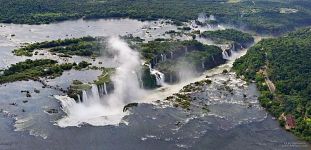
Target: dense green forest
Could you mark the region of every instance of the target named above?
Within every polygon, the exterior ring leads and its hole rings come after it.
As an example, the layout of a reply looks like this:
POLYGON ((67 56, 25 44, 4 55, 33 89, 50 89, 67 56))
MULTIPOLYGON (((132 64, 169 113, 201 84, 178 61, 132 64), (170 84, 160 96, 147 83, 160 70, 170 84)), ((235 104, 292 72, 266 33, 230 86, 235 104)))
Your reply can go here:
POLYGON ((98 54, 101 47, 100 46, 96 38, 90 37, 83 37, 81 38, 76 38, 60 40, 47 41, 30 44, 20 48, 14 50, 13 53, 18 56, 32 56, 35 49, 36 50, 45 49, 49 49, 50 52, 62 53, 63 54, 70 55, 89 56, 93 55, 98 54))
MULTIPOLYGON (((243 75, 248 80, 256 80, 259 89, 261 93, 259 100, 264 107, 275 116, 278 117, 283 113, 287 115, 293 115, 296 120, 296 128, 290 130, 300 137, 308 141, 311 141, 311 60, 311 28, 307 28, 296 31, 280 38, 263 40, 250 49, 246 55, 239 59, 234 64, 234 69, 238 75, 243 75), (276 88, 275 92, 270 92, 266 80, 270 79, 274 84, 276 88)), ((280 125, 283 125, 282 120, 280 125)))
POLYGON ((226 30, 208 31, 203 32, 201 35, 202 36, 206 38, 209 38, 216 41, 223 41, 221 40, 232 41, 238 43, 246 47, 247 46, 254 42, 254 38, 250 34, 242 32, 237 30, 231 29, 226 29, 226 30))
POLYGON ((48 76, 53 78, 62 75, 63 71, 72 69, 73 68, 77 69, 81 69, 89 66, 90 64, 84 61, 81 62, 77 64, 73 63, 57 64, 57 61, 48 59, 43 59, 33 60, 27 59, 26 61, 20 62, 12 65, 7 69, 3 70, 1 75, 0 76, 0 84, 17 81, 24 80, 35 80, 40 77, 46 77, 48 76))
POLYGON ((107 1, 95 0, 35 0, 0 0, 0 22, 9 23, 17 23, 36 24, 47 23, 72 19, 85 18, 83 19, 106 18, 119 18, 128 17, 143 20, 152 20, 162 18, 167 19, 171 19, 177 23, 197 18, 198 14, 203 13, 215 15, 218 22, 226 23, 248 28, 257 32, 277 34, 293 29, 298 26, 309 25, 311 22, 311 1, 307 0, 241 0, 234 3, 230 0, 144 0, 111 0, 107 1))
MULTIPOLYGON (((190 45, 190 42, 188 41, 172 41, 166 40, 162 41, 158 40, 153 40, 155 41, 149 41, 146 43, 138 43, 137 45, 137 49, 139 49, 141 53, 142 56, 147 60, 149 60, 156 56, 161 54, 164 53, 168 52, 173 51, 184 46, 190 45)), ((191 41, 197 43, 199 42, 191 41)))

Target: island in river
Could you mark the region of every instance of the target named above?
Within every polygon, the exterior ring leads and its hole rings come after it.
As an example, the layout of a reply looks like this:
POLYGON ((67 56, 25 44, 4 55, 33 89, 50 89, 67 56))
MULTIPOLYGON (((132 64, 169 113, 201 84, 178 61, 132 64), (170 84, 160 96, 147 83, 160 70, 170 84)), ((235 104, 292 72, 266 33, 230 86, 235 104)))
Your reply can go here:
MULTIPOLYGON (((72 21, 46 25, 25 25, 3 24, 1 41, 2 65, 4 70, 9 69, 12 64, 29 59, 48 59, 55 60, 60 64, 86 61, 92 64, 86 69, 63 71, 61 75, 52 77, 40 76, 49 86, 67 89, 74 84, 88 84, 91 88, 83 89, 79 99, 72 99, 57 88, 43 88, 42 83, 32 80, 1 84, 1 130, 0 147, 4 149, 42 149, 48 147, 52 149, 161 149, 207 149, 259 149, 308 149, 309 145, 282 129, 276 121, 261 106, 258 100, 259 94, 254 84, 248 84, 236 76, 234 72, 229 72, 234 61, 246 53, 247 47, 227 39, 215 42, 210 39, 203 39, 197 34, 194 40, 195 32, 178 29, 175 25, 158 22, 143 22, 127 19, 120 20, 72 21), (85 112, 89 116, 84 116, 83 110, 90 110, 83 106, 98 104, 98 97, 104 107, 109 95, 113 95, 113 90, 110 94, 103 86, 96 86, 94 81, 104 74, 100 68, 121 68, 128 63, 123 63, 120 55, 111 54, 118 57, 95 56, 95 61, 92 56, 81 57, 78 53, 67 53, 71 57, 62 57, 58 55, 52 55, 48 49, 39 50, 37 56, 33 50, 33 56, 15 56, 12 51, 21 47, 20 43, 34 43, 69 38, 81 38, 89 35, 94 37, 123 36, 131 34, 139 37, 145 41, 126 39, 117 45, 123 45, 134 57, 138 53, 144 65, 136 62, 134 66, 139 66, 146 70, 151 77, 153 84, 146 90, 139 83, 139 77, 129 72, 127 77, 136 77, 137 83, 142 95, 137 95, 138 99, 126 101, 132 103, 124 113, 122 107, 116 107, 121 118, 116 124, 110 124, 106 122, 109 117, 97 116, 98 112, 85 112), (79 109, 83 117, 76 118, 71 114, 75 111, 72 106, 80 106, 86 109, 79 109), (193 66, 172 70, 187 60, 191 60, 193 66), (172 30, 183 32, 181 36, 168 34, 172 30), (187 74, 181 70, 191 69, 194 74, 187 74), (213 45, 200 44, 201 39, 213 45), (31 93, 31 97, 27 97, 27 93, 31 93), (9 37, 9 33, 16 36, 9 37), (160 51, 151 51, 156 48, 160 51)), ((119 77, 112 74, 112 80, 116 89, 119 89, 113 77, 119 77)), ((209 30, 218 30, 219 26, 205 28, 209 30)))

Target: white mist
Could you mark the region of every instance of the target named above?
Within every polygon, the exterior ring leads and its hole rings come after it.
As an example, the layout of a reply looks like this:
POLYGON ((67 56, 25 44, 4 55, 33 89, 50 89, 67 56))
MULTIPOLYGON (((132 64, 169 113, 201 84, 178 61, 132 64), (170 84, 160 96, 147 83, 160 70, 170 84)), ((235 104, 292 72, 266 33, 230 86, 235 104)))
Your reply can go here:
POLYGON ((96 126, 111 125, 118 125, 122 120, 122 118, 128 114, 123 112, 123 107, 127 104, 133 102, 137 102, 138 98, 143 96, 143 90, 139 88, 139 83, 136 72, 140 70, 140 62, 139 53, 133 50, 124 42, 117 37, 109 38, 108 46, 110 51, 116 55, 115 57, 117 62, 119 66, 116 70, 115 74, 111 77, 115 88, 113 93, 103 98, 100 98, 97 85, 92 85, 91 94, 86 93, 88 92, 83 91, 83 102, 77 103, 76 104, 75 100, 67 96, 55 96, 56 99, 60 100, 63 110, 67 115, 63 118, 57 121, 57 125, 61 127, 74 126, 78 126, 85 123, 96 126))

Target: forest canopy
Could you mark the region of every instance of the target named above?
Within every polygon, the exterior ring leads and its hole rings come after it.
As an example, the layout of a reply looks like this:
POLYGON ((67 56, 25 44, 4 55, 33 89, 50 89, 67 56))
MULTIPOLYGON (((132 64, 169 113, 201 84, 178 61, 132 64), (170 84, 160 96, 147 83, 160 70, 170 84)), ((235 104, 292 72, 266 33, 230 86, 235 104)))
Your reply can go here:
POLYGON ((234 3, 229 0, 142 0, 111 0, 107 1, 91 0, 41 0, 0 0, 0 22, 7 23, 40 24, 80 18, 88 19, 105 18, 122 18, 126 17, 143 20, 170 19, 177 23, 196 19, 200 13, 205 13, 208 15, 214 15, 219 22, 240 26, 244 26, 251 30, 261 33, 278 34, 289 30, 293 30, 295 27, 309 25, 311 22, 311 1, 303 0, 255 0, 251 1, 245 0, 241 0, 234 3))
POLYGON ((261 97, 259 99, 262 105, 275 116, 278 117, 283 113, 293 115, 295 118, 297 123, 297 127, 291 131, 306 140, 311 141, 311 125, 310 121, 311 115, 311 60, 310 62, 311 54, 311 28, 305 28, 289 34, 283 37, 272 39, 267 39, 263 40, 250 49, 246 55, 236 61, 233 68, 237 73, 239 75, 243 75, 248 80, 256 80, 259 89, 261 93, 261 97), (270 78, 276 87, 275 93, 270 93, 264 78, 270 78), (261 73, 266 69, 268 77, 266 77, 261 73))
POLYGON ((226 29, 226 30, 208 31, 203 32, 201 35, 202 36, 206 38, 209 38, 213 40, 220 41, 218 40, 223 40, 232 41, 240 44, 246 47, 248 45, 249 45, 254 42, 254 38, 250 34, 242 32, 237 30, 231 29, 226 29))

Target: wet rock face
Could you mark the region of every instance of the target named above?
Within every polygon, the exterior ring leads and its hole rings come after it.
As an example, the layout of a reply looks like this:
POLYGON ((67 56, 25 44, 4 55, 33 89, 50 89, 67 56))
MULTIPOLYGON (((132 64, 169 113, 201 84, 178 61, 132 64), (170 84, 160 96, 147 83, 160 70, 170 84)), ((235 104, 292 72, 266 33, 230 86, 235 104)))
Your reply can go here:
POLYGON ((199 64, 196 65, 196 69, 199 71, 203 71, 214 68, 215 67, 225 63, 226 62, 225 58, 224 60, 221 54, 217 54, 219 55, 212 56, 203 60, 202 63, 205 65, 199 64), (203 66, 205 67, 202 67, 203 66))
POLYGON ((148 89, 153 89, 157 87, 158 87, 156 79, 156 76, 151 74, 150 69, 147 67, 143 67, 141 80, 143 88, 148 89))
POLYGON ((197 50, 195 46, 186 46, 179 48, 173 51, 164 53, 162 54, 160 54, 154 57, 149 63, 150 63, 152 68, 153 68, 158 64, 162 62, 164 62, 168 60, 174 60, 181 57, 185 56, 187 53, 192 52, 197 50))
POLYGON ((138 105, 138 103, 130 103, 126 105, 125 105, 123 109, 123 112, 125 112, 131 108, 133 107, 137 107, 138 105))
MULTIPOLYGON (((82 100, 82 96, 83 98, 82 92, 84 91, 89 92, 91 90, 92 86, 89 84, 85 84, 81 82, 81 83, 75 82, 79 84, 74 84, 69 87, 67 93, 68 96, 72 98, 77 102, 83 101, 82 100)), ((104 95, 112 93, 114 89, 114 86, 112 82, 108 82, 104 84, 106 85, 97 85, 93 84, 98 87, 97 88, 99 93, 99 96, 104 96, 104 95)))

